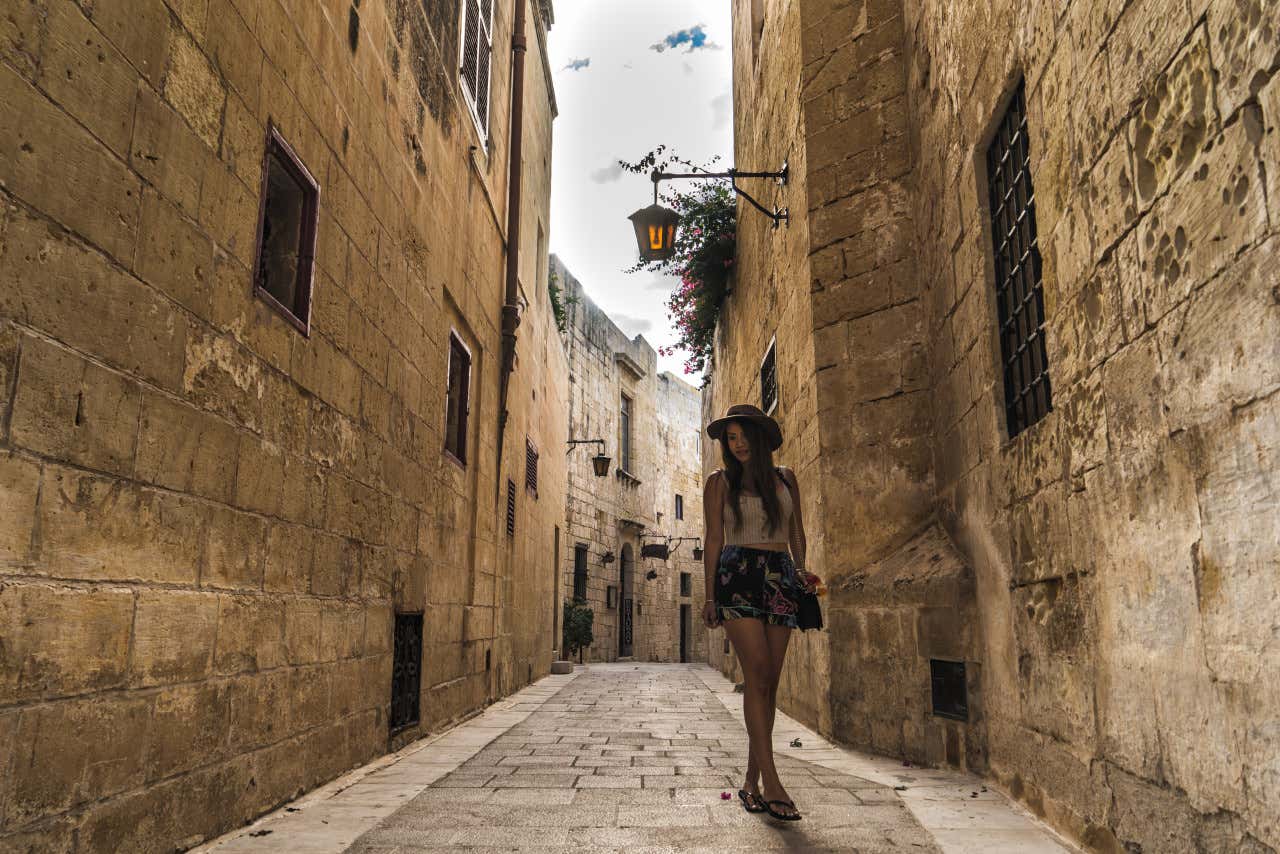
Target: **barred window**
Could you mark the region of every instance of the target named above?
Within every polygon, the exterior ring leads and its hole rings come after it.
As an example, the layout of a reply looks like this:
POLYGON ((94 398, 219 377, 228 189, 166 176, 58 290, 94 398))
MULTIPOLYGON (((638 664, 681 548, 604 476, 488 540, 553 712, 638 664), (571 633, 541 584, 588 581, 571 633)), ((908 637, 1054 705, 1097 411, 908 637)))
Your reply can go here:
POLYGON ((760 378, 762 398, 761 409, 767 414, 771 414, 778 404, 778 394, 776 370, 776 339, 771 342, 760 366, 760 378))
POLYGON ((539 455, 532 443, 528 438, 526 441, 526 489, 534 494, 536 499, 538 487, 538 467, 539 455))
POLYGON ((1052 409, 1051 393, 1044 333, 1044 304, 1032 182, 1030 171, 1024 85, 1020 83, 986 154, 995 267, 995 287, 1002 358, 1007 426, 1010 439, 1040 420, 1052 409))
POLYGON ((587 562, 588 548, 587 544, 577 543, 575 547, 574 570, 574 600, 587 600, 587 562))
POLYGON ((460 64, 460 75, 465 96, 482 139, 487 142, 489 131, 489 109, 490 75, 492 48, 493 0, 463 0, 463 14, 462 52, 460 64))

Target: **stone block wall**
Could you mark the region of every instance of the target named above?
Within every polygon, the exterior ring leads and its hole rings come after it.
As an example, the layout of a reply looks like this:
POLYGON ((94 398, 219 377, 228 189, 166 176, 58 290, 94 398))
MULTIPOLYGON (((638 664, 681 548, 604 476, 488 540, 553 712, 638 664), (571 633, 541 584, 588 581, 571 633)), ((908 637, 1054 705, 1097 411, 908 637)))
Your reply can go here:
POLYGON ((641 557, 641 545, 669 537, 702 535, 699 447, 697 443, 699 392, 669 373, 656 374, 657 353, 640 335, 630 340, 592 300, 563 262, 553 256, 552 271, 559 279, 566 301, 570 380, 569 431, 574 439, 603 439, 612 462, 607 478, 596 477, 591 461, 599 445, 577 445, 568 458, 567 536, 562 544, 562 598, 573 596, 575 551, 580 544, 587 547, 587 601, 594 614, 593 645, 582 654, 584 660, 611 661, 619 659, 624 598, 633 599, 631 657, 639 661, 680 661, 680 605, 690 605, 686 656, 692 661, 696 650, 705 648, 705 630, 699 618, 703 591, 700 562, 692 560, 692 543, 684 543, 666 560, 641 557), (623 394, 631 399, 631 458, 628 470, 622 468, 620 409, 623 394), (680 573, 691 572, 692 596, 680 596, 680 573), (683 497, 684 520, 675 520, 675 494, 683 497), (609 607, 609 587, 615 588, 615 606, 609 607))
POLYGON ((829 610, 830 680, 806 689, 790 684, 782 701, 839 739, 895 754, 982 769, 1058 827, 1097 850, 1269 851, 1278 847, 1272 638, 1280 615, 1265 568, 1276 564, 1278 302, 1275 292, 1279 6, 1258 0, 1149 0, 944 3, 931 0, 802 0, 798 3, 735 4, 734 62, 739 168, 784 126, 803 178, 785 192, 805 245, 778 273, 779 252, 761 253, 745 212, 734 293, 726 304, 704 419, 751 390, 761 347, 752 330, 788 318, 786 306, 808 297, 810 324, 794 326, 795 347, 812 350, 816 370, 798 392, 815 400, 818 505, 812 515, 833 586, 829 610), (1019 80, 1025 86, 1053 409, 1011 441, 1005 420, 984 154, 1019 80), (962 730, 931 717, 923 662, 934 657, 967 662, 971 719, 962 730), (925 553, 942 555, 949 581, 939 584, 925 553), (787 102, 801 109, 790 126, 777 118, 787 102))
MULTIPOLYGON (((823 362, 815 357, 813 342, 816 318, 808 287, 810 225, 806 207, 812 174, 803 140, 804 117, 795 95, 803 61, 800 37, 800 10, 798 4, 766 0, 761 21, 752 21, 750 0, 738 0, 733 5, 735 165, 745 171, 778 170, 786 161, 791 175, 785 187, 748 179, 743 186, 764 205, 790 208, 791 224, 772 229, 772 222, 742 201, 738 206, 738 244, 732 290, 722 310, 710 380, 704 391, 703 426, 737 402, 763 406, 760 369, 770 343, 775 342, 778 402, 772 414, 782 428, 785 444, 775 454, 775 464, 790 467, 798 477, 807 537, 809 567, 826 578, 836 571, 830 559, 830 531, 826 525, 821 423, 817 385, 823 362)), ((779 704, 790 714, 814 726, 829 727, 829 647, 826 633, 795 633, 779 688, 779 704)), ((712 662, 732 678, 741 678, 736 659, 725 649, 723 631, 717 631, 711 642, 712 662)), ((703 433, 704 478, 723 466, 720 447, 703 433)))
MULTIPOLYGON (((185 847, 236 825, 411 738, 437 728, 545 671, 551 650, 554 525, 562 524, 563 350, 550 328, 542 278, 531 274, 504 460, 495 459, 499 321, 504 253, 511 4, 499 4, 495 35, 491 140, 481 145, 455 80, 456 11, 448 4, 203 0, 197 2, 26 0, 6 8, 0 32, 0 152, 0 849, 67 851, 159 851, 185 847), (304 337, 251 291, 267 121, 275 124, 321 185, 310 333, 304 337), (421 721, 392 740, 387 731, 395 612, 425 612, 421 721), (455 330, 473 350, 469 461, 461 467, 442 454, 449 331, 455 330), (520 543, 506 542, 495 495, 508 476, 523 485, 525 434, 549 451, 537 504, 521 502, 520 543), (540 584, 542 607, 520 607, 519 591, 540 584)), ((544 2, 531 8, 527 152, 545 162, 553 102, 538 31, 550 20, 544 2)), ((547 215, 547 175, 532 168, 526 222, 547 215)), ((535 228, 521 239, 526 259, 538 253, 535 228)))
POLYGON ((1273 589, 1258 573, 1280 557, 1276 528, 1280 312, 1274 287, 1277 251, 1275 199, 1280 6, 1270 2, 1003 2, 958 6, 924 1, 905 3, 914 137, 919 159, 914 209, 932 359, 934 450, 940 516, 975 568, 985 648, 984 683, 992 773, 1052 822, 1098 850, 1265 851, 1280 846, 1274 657, 1268 652, 1280 615, 1273 589), (1004 415, 983 156, 993 127, 1017 79, 1025 80, 1031 164, 1043 274, 1053 412, 1010 441, 1004 415))

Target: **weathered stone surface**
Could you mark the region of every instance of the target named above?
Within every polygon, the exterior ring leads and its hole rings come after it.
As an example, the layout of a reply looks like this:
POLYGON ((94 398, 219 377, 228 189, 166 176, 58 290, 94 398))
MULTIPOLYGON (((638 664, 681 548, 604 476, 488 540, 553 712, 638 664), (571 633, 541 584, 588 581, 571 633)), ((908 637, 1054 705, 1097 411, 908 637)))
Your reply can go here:
POLYGON ((141 399, 139 387, 126 378, 88 362, 72 352, 52 345, 40 338, 25 336, 10 429, 13 442, 20 447, 48 456, 111 472, 124 473, 132 468, 136 445, 141 399))
POLYGON ((13 766, 14 782, 10 820, 16 825, 87 802, 98 800, 142 784, 145 774, 144 753, 151 708, 151 700, 117 696, 39 705, 23 710, 19 719, 13 766), (110 731, 112 738, 101 737, 110 731))
POLYGON ((147 592, 139 594, 130 667, 131 682, 145 686, 177 682, 193 682, 208 677, 212 671, 218 619, 218 597, 209 593, 171 592, 147 592))
POLYGON ((40 545, 37 561, 46 573, 66 577, 188 583, 196 581, 201 559, 205 525, 201 509, 190 500, 126 483, 53 466, 45 469, 39 516, 40 545))
POLYGON ((134 596, 130 591, 119 589, 88 590, 35 585, 0 585, 0 625, 4 626, 0 670, 0 687, 5 697, 16 701, 58 696, 117 687, 124 683, 134 612, 134 596))
POLYGON ((41 474, 39 464, 30 459, 9 454, 0 456, 0 506, 4 512, 0 516, 0 571, 9 571, 29 563, 32 551, 32 530, 34 525, 41 474))

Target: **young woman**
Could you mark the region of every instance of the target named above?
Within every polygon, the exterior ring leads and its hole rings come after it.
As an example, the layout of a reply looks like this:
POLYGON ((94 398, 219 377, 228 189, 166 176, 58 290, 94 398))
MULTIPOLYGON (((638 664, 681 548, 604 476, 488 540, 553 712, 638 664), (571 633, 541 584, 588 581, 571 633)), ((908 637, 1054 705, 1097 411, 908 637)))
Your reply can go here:
POLYGON ((783 444, 779 424, 756 407, 744 404, 730 407, 725 416, 708 424, 708 435, 720 442, 724 468, 708 477, 704 491, 706 604, 702 615, 708 628, 723 626, 741 664, 745 679, 744 714, 749 743, 749 755, 744 783, 738 794, 749 812, 765 812, 784 821, 802 818, 784 789, 774 764, 772 742, 777 688, 792 630, 822 627, 813 591, 819 579, 803 570, 806 546, 798 480, 789 469, 774 467, 772 453, 783 444))

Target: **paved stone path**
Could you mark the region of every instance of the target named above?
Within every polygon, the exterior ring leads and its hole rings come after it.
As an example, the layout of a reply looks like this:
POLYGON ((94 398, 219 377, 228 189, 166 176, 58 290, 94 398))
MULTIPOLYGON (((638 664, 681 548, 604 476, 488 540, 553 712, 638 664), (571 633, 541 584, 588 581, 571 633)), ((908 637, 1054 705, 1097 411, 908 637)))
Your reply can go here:
POLYGON ((535 851, 719 852, 747 849, 798 851, 1062 854, 1066 851, 1046 831, 974 778, 952 772, 909 769, 891 760, 864 756, 835 747, 780 713, 775 731, 779 770, 805 820, 788 824, 745 812, 735 794, 746 762, 746 739, 741 720, 741 697, 719 673, 702 665, 590 664, 568 676, 547 678, 450 732, 381 762, 381 767, 308 796, 292 808, 202 848, 220 854, 285 851, 301 854, 385 854, 426 851, 535 851), (786 747, 797 736, 802 747, 786 747))

